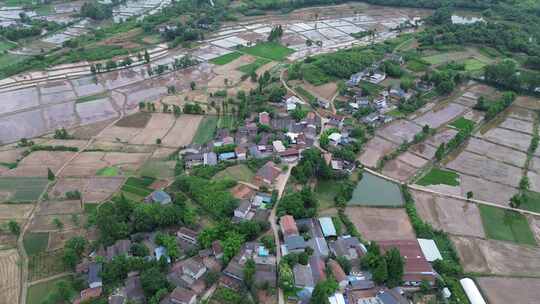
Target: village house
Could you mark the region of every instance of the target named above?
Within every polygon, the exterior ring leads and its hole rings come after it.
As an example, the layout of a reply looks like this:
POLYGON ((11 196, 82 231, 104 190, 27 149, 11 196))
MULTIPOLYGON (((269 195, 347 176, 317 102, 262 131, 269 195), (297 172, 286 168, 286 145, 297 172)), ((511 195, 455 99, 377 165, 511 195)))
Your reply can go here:
POLYGON ((349 284, 347 276, 337 261, 330 259, 328 262, 328 266, 330 269, 334 278, 342 290, 349 284))
POLYGON ((207 166, 214 166, 218 164, 217 155, 217 154, 213 152, 203 153, 203 164, 207 166))
POLYGON ((299 233, 294 217, 290 215, 285 215, 280 218, 280 228, 284 238, 285 237, 286 237, 294 235, 299 235, 299 233))
POLYGON ((236 158, 236 156, 235 152, 227 152, 219 154, 219 160, 221 161, 225 161, 232 160, 236 158))
POLYGON ((192 291, 182 287, 176 287, 171 294, 163 299, 160 303, 161 304, 193 304, 197 303, 197 295, 192 291))
POLYGON ((234 148, 236 149, 235 150, 236 158, 241 161, 244 160, 246 160, 247 156, 247 151, 244 147, 238 146, 234 148))
POLYGON ((343 128, 345 117, 341 115, 333 114, 328 116, 327 126, 332 127, 338 128, 339 129, 343 128))
POLYGON ((191 154, 186 154, 182 156, 182 158, 186 167, 186 168, 190 168, 203 164, 204 160, 204 156, 203 153, 189 153, 191 154))
POLYGON ((411 99, 414 95, 412 91, 411 90, 407 91, 404 90, 400 88, 393 88, 389 91, 389 95, 392 101, 397 102, 403 101, 407 101, 411 99))
POLYGON ((276 140, 272 142, 273 150, 279 153, 285 151, 286 149, 281 140, 276 140))
POLYGON ((177 232, 177 237, 191 244, 196 245, 198 244, 197 237, 198 239, 198 233, 186 227, 181 227, 177 232))
POLYGON ((307 219, 300 219, 296 221, 297 225, 308 232, 305 234, 309 235, 309 239, 306 241, 306 245, 314 250, 316 256, 324 258, 328 257, 330 253, 329 250, 328 245, 321 229, 321 227, 316 219, 309 218, 307 219))
POLYGON ((321 227, 323 235, 325 238, 332 237, 337 237, 337 233, 335 227, 333 223, 332 218, 328 217, 322 217, 320 218, 319 219, 319 223, 321 227))
POLYGON ((404 268, 403 281, 405 286, 419 286, 424 281, 426 281, 433 286, 437 275, 425 257, 417 240, 391 240, 378 242, 382 254, 391 249, 396 247, 399 251, 405 262, 404 268))
POLYGON ((85 289, 81 291, 79 297, 74 300, 72 304, 79 304, 83 302, 89 301, 92 299, 97 298, 101 295, 102 291, 102 287, 100 286, 101 287, 89 288, 85 289))
POLYGON ((233 197, 239 200, 252 200, 256 193, 256 190, 247 185, 240 183, 239 183, 230 190, 231 193, 233 197))
POLYGON ((358 261, 367 251, 365 247, 356 237, 348 236, 343 236, 334 241, 329 243, 330 251, 336 256, 344 257, 350 261, 358 261))
POLYGON ((216 240, 212 242, 212 251, 214 256, 218 259, 220 259, 222 256, 223 258, 223 250, 221 245, 219 241, 217 240, 216 240))
POLYGON ((99 274, 102 270, 102 264, 100 263, 92 263, 89 265, 88 272, 88 276, 87 281, 89 288, 93 288, 102 287, 102 280, 99 274))
POLYGON ((271 117, 270 116, 268 112, 260 112, 258 116, 260 124, 266 126, 270 126, 271 117))
POLYGON ((313 290, 315 286, 315 282, 313 281, 313 277, 311 268, 309 264, 308 265, 296 264, 293 268, 294 279, 295 283, 295 287, 301 289, 305 289, 309 291, 310 294, 313 290))
POLYGON ((138 272, 129 272, 126 279, 123 287, 115 290, 108 299, 108 304, 119 304, 132 303, 141 304, 145 302, 145 297, 139 277, 138 272))
POLYGON ((290 148, 278 154, 283 162, 289 163, 293 163, 297 161, 300 157, 300 152, 298 149, 292 148, 290 148))
POLYGON ((334 146, 335 147, 341 144, 342 135, 336 131, 328 136, 329 142, 330 140, 330 145, 334 146))
POLYGON ((119 255, 126 255, 126 256, 130 254, 131 241, 126 239, 123 240, 119 240, 117 241, 112 245, 107 247, 106 250, 106 258, 109 262, 110 261, 115 257, 119 255))
POLYGON ((205 274, 207 269, 206 268, 203 264, 197 261, 193 258, 188 259, 183 261, 182 270, 184 275, 188 276, 191 280, 195 281, 199 279, 205 274))
MULTIPOLYGON (((249 200, 241 200, 239 205, 238 206, 234 211, 234 216, 236 219, 243 220, 247 220, 251 219, 247 216, 250 214, 251 208, 251 201, 249 200)), ((251 216, 253 216, 253 213, 251 213, 251 216)))
POLYGON ((280 174, 281 173, 281 169, 275 164, 271 161, 269 161, 262 167, 258 170, 254 178, 254 183, 259 186, 264 186, 270 188, 272 188, 277 178, 280 174))

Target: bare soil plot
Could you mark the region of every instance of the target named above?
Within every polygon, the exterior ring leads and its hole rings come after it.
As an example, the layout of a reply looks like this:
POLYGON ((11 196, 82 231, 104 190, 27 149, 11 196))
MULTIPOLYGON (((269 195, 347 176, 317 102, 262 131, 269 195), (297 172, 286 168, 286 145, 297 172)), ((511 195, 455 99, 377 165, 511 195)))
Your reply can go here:
POLYGON ((29 88, 0 93, 0 100, 3 100, 0 104, 0 114, 4 114, 21 110, 26 108, 38 106, 39 102, 37 89, 33 87, 29 88))
POLYGON ((81 202, 78 200, 68 200, 64 201, 45 201, 40 203, 38 207, 36 215, 45 215, 66 214, 80 213, 83 211, 81 206, 81 202))
POLYGON ((410 152, 421 156, 424 158, 429 159, 433 159, 435 155, 436 151, 435 147, 429 144, 423 143, 418 143, 410 148, 409 150, 410 152))
POLYGON ((199 125, 203 118, 203 115, 191 115, 185 114, 176 119, 175 123, 166 135, 162 140, 162 145, 174 147, 180 147, 189 145, 191 143, 194 136, 197 131, 199 125))
POLYGON ((11 115, 0 119, 0 144, 3 144, 17 141, 21 138, 32 138, 41 135, 47 131, 45 123, 40 110, 32 110, 11 115))
MULTIPOLYGON (((40 215, 34 216, 30 225, 30 230, 33 232, 49 232, 61 230, 53 223, 54 218, 60 220, 63 225, 62 230, 70 230, 78 227, 73 222, 72 218, 72 214, 59 214, 57 215, 40 215)), ((83 216, 80 216, 79 222, 80 220, 79 226, 84 226, 84 221, 83 216)))
POLYGON ((108 120, 102 121, 87 125, 78 127, 74 129, 73 128, 72 134, 75 138, 82 139, 89 139, 97 135, 110 124, 114 121, 114 119, 110 119, 108 120))
POLYGON ((418 168, 410 165, 402 161, 398 158, 392 160, 387 163, 382 170, 382 173, 387 176, 391 177, 398 180, 402 182, 406 181, 414 175, 418 168))
MULTIPOLYGON (((14 235, 8 231, 0 231, 0 250, 3 250, 16 248, 17 244, 17 236, 14 235)), ((0 224, 4 225, 8 223, 1 220, 0 219, 0 224)), ((24 223, 18 223, 21 225, 24 223)))
POLYGON ((529 223, 529 225, 538 244, 539 242, 540 244, 540 217, 538 216, 529 215, 525 215, 529 223))
POLYGON ((18 266, 19 262, 19 255, 16 249, 12 249, 8 250, 0 250, 0 293, 3 297, 0 297, 0 304, 11 304, 19 302, 20 284, 20 267, 18 266))
POLYGON ((530 135, 501 128, 493 128, 482 134, 476 135, 479 137, 495 143, 503 145, 523 151, 527 151, 532 136, 530 135))
POLYGON ((533 133, 533 123, 529 121, 526 121, 509 117, 507 117, 498 127, 509 129, 515 131, 531 134, 533 133))
POLYGON ((148 122, 151 118, 151 114, 146 112, 137 112, 137 113, 127 116, 121 119, 115 123, 115 126, 119 127, 138 128, 144 128, 147 124, 148 122))
POLYGON ((428 144, 432 145, 434 147, 438 147, 443 143, 447 143, 456 135, 458 131, 454 129, 448 128, 446 128, 436 133, 432 136, 425 140, 425 143, 428 144))
POLYGON ((93 123, 117 117, 119 114, 114 108, 109 98, 102 98, 82 103, 78 103, 75 105, 77 114, 80 118, 80 124, 86 124, 93 123))
POLYGON ((437 128, 441 126, 462 115, 468 108, 462 105, 454 103, 449 103, 441 107, 436 106, 432 108, 432 110, 414 120, 415 122, 422 126, 427 124, 432 128, 437 128))
POLYGON ((519 106, 533 110, 540 110, 540 99, 529 96, 518 96, 514 102, 514 104, 519 106))
POLYGON ((75 230, 61 231, 57 231, 49 233, 49 240, 47 248, 47 251, 53 251, 58 250, 63 248, 66 241, 73 237, 78 236, 85 236, 86 234, 84 229, 73 229, 75 230))
POLYGON ((8 220, 12 219, 17 220, 24 220, 28 218, 33 208, 33 204, 0 204, 0 219, 4 220, 8 220))
POLYGON ((44 104, 51 104, 59 102, 63 102, 72 100, 76 99, 75 93, 72 91, 63 91, 61 92, 57 92, 46 94, 41 93, 41 103, 44 104))
POLYGON ((50 130, 52 130, 63 127, 67 128, 73 126, 78 122, 75 111, 75 101, 59 104, 51 105, 43 109, 43 114, 47 128, 50 130))
POLYGON ((71 162, 67 165, 62 173, 62 177, 78 177, 95 176, 97 171, 100 169, 113 166, 118 168, 125 172, 136 171, 142 164, 149 154, 145 153, 133 153, 111 152, 83 152, 71 162))
POLYGON ((229 85, 234 85, 241 81, 243 73, 237 70, 240 67, 254 62, 256 57, 245 55, 238 58, 227 64, 219 66, 216 66, 211 70, 217 75, 209 81, 207 85, 210 91, 214 92, 215 91, 223 89, 225 86, 225 80, 226 78, 229 85))
POLYGON ((405 120, 400 120, 393 122, 376 131, 377 135, 389 140, 399 145, 406 141, 408 142, 412 140, 416 134, 421 131, 422 127, 412 122, 405 120))
POLYGON ((525 162, 527 156, 526 153, 522 152, 503 146, 492 143, 487 141, 473 137, 469 139, 469 140, 465 148, 465 150, 485 156, 491 159, 510 164, 518 167, 522 167, 525 162))
POLYGON ((533 157, 529 165, 529 170, 532 170, 538 172, 536 173, 540 173, 540 157, 533 157))
POLYGON ((504 277, 478 277, 475 279, 479 286, 488 303, 493 304, 522 303, 532 304, 537 303, 540 298, 540 278, 526 278, 504 277))
POLYGON ((178 150, 174 148, 160 147, 153 152, 152 157, 154 159, 164 159, 169 157, 169 156, 177 151, 178 150))
POLYGON ((35 151, 20 161, 18 166, 14 169, 3 175, 8 176, 19 176, 34 177, 38 176, 47 177, 47 168, 49 168, 55 173, 61 166, 75 155, 75 152, 57 151, 35 151))
POLYGON ((302 86, 308 91, 314 93, 315 96, 319 96, 326 100, 330 100, 336 93, 338 88, 337 87, 337 83, 333 82, 330 82, 322 85, 316 86, 313 85, 308 82, 304 82, 302 86))
POLYGON ((152 145, 156 144, 156 140, 159 138, 162 138, 166 135, 173 125, 175 121, 175 117, 171 114, 159 113, 154 113, 145 128, 139 133, 129 140, 129 144, 141 144, 152 145))
POLYGON ((409 221, 409 218, 404 209, 392 208, 349 207, 348 207, 346 209, 347 214, 358 230, 367 240, 374 240, 379 241, 384 240, 407 239, 415 239, 415 234, 409 221))
POLYGON ((364 152, 360 155, 359 159, 362 164, 369 167, 376 167, 377 163, 384 155, 389 153, 393 150, 397 148, 398 145, 394 143, 380 137, 376 136, 369 141, 365 146, 364 152))
POLYGON ((461 196, 465 197, 468 191, 472 191, 474 195, 474 198, 502 205, 507 207, 511 197, 518 192, 516 188, 498 183, 491 182, 484 179, 471 176, 463 174, 460 174, 461 184, 461 196))
POLYGON ((0 162, 3 163, 12 163, 17 161, 22 156, 22 152, 26 149, 22 148, 13 148, 15 149, 3 150, 5 151, 0 151, 0 162))
POLYGON ((513 186, 517 186, 519 182, 523 169, 493 160, 481 155, 465 151, 463 151, 455 158, 445 165, 446 167, 458 172, 482 178, 491 181, 513 186))
POLYGON ((530 121, 534 121, 535 117, 535 112, 532 110, 520 107, 512 106, 507 111, 509 117, 517 118, 518 119, 530 121))
POLYGON ((529 179, 530 183, 530 190, 537 192, 540 192, 540 174, 536 172, 532 171, 528 171, 527 175, 529 179))
POLYGON ((126 143, 142 131, 143 130, 139 128, 127 127, 121 127, 114 125, 116 126, 111 126, 105 129, 99 136, 99 140, 119 143, 126 143))
POLYGON ((506 242, 468 237, 451 236, 465 271, 470 272, 486 273, 502 275, 536 276, 540 275, 540 252, 539 247, 519 245, 510 242, 506 242))
POLYGON ((485 236, 479 210, 475 204, 468 203, 464 201, 442 196, 438 196, 427 192, 419 191, 411 191, 415 201, 417 210, 422 219, 430 223, 435 229, 442 230, 450 234, 468 236, 483 237, 485 236))

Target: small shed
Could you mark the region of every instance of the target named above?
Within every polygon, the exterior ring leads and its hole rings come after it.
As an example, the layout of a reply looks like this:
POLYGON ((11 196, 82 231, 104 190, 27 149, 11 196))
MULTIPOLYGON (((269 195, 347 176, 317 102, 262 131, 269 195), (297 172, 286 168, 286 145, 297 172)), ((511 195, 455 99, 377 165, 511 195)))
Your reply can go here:
POLYGON ((337 235, 337 233, 335 227, 331 218, 329 217, 322 217, 320 218, 319 219, 319 223, 321 227, 324 237, 336 237, 337 235))
POLYGON ((441 254, 434 240, 428 239, 420 239, 419 237, 418 242, 425 257, 428 262, 432 262, 438 259, 442 260, 443 259, 441 254))

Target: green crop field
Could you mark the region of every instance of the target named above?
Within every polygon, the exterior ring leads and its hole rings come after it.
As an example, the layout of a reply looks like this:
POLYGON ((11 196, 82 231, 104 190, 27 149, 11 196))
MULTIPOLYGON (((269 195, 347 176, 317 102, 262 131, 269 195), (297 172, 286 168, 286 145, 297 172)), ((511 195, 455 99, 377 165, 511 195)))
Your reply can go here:
POLYGON ((29 256, 29 281, 33 281, 38 280, 62 273, 69 270, 64 263, 62 259, 63 254, 62 251, 56 251, 54 252, 45 252, 38 254, 29 256))
POLYGON ((406 67, 410 70, 414 72, 422 72, 427 70, 429 66, 429 64, 419 60, 412 60, 407 63, 406 67))
POLYGON ((245 74, 250 75, 253 73, 262 66, 266 64, 271 62, 272 61, 264 58, 257 58, 255 61, 249 64, 245 65, 242 66, 237 69, 245 74))
POLYGON ((294 50, 285 47, 278 43, 274 42, 266 42, 264 43, 260 43, 252 47, 241 48, 240 51, 251 55, 277 61, 281 61, 285 59, 289 55, 295 52, 294 50))
POLYGON ((475 58, 471 58, 464 61, 466 71, 475 71, 480 70, 486 66, 487 65, 483 62, 475 58))
POLYGON ((55 284, 60 281, 64 280, 68 281, 72 280, 70 276, 61 277, 35 284, 29 286, 27 292, 27 304, 40 304, 44 301, 49 293, 55 289, 55 284))
POLYGON ((195 135, 193 138, 192 143, 198 144, 202 144, 206 143, 212 139, 215 133, 216 127, 217 129, 218 118, 215 116, 205 116, 204 118, 199 125, 199 126, 195 135))
POLYGON ((239 181, 251 182, 254 176, 254 174, 246 165, 242 164, 238 165, 237 165, 229 167, 217 173, 213 178, 214 180, 218 180, 222 179, 227 178, 234 180, 239 181))
POLYGON ((514 211, 483 205, 479 205, 480 212, 483 225, 486 235, 489 238, 498 240, 509 241, 529 245, 535 245, 537 244, 534 236, 529 226, 527 219, 521 214, 514 211))
POLYGON ((526 191, 525 194, 527 198, 526 202, 522 203, 519 207, 519 208, 535 212, 540 212, 540 194, 539 192, 531 191, 526 191))
POLYGON ((319 203, 319 210, 323 210, 334 207, 335 205, 334 199, 338 193, 340 188, 340 184, 334 180, 318 180, 315 189, 315 194, 317 199, 319 203))
POLYGON ((450 126, 454 127, 459 130, 463 130, 467 128, 471 128, 475 125, 474 121, 467 119, 463 117, 461 117, 459 118, 450 124, 450 126))
POLYGON ((105 167, 100 169, 99 169, 96 173, 97 176, 112 177, 118 176, 119 172, 118 168, 114 167, 105 167))
POLYGON ((49 181, 44 177, 0 177, 0 191, 8 192, 12 194, 0 202, 16 202, 14 203, 31 202, 36 201, 44 190, 47 185, 49 181))
POLYGON ((211 63, 218 65, 224 65, 229 63, 237 59, 243 55, 242 53, 238 52, 231 52, 233 53, 226 54, 215 58, 210 60, 210 64, 211 63))
POLYGON ((138 173, 142 176, 152 177, 157 179, 158 178, 168 178, 174 176, 174 171, 175 161, 157 160, 154 159, 146 161, 140 169, 138 173))
POLYGON ((23 242, 27 255, 32 255, 40 253, 45 251, 48 245, 49 237, 49 232, 31 232, 24 235, 23 242))
POLYGON ((433 185, 437 185, 441 184, 453 186, 459 186, 460 182, 459 180, 459 176, 456 172, 439 169, 434 167, 423 177, 416 183, 423 186, 433 185))
POLYGON ((235 117, 232 115, 224 115, 219 117, 218 126, 218 128, 223 128, 232 129, 235 127, 236 121, 235 117))

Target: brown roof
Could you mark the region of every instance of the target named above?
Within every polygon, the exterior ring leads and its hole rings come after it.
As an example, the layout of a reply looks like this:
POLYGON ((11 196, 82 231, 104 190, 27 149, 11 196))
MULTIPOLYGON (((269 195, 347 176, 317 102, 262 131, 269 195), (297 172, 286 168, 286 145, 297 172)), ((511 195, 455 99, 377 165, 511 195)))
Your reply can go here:
POLYGON ((191 299, 195 296, 195 293, 187 289, 180 287, 176 287, 173 291, 170 296, 171 301, 177 301, 180 303, 189 303, 191 299))
POLYGON ((198 235, 198 233, 197 232, 186 227, 181 227, 178 231, 178 235, 180 234, 185 235, 192 238, 197 239, 198 235))
POLYGON ((223 253, 222 247, 219 241, 220 240, 216 240, 212 242, 212 248, 214 255, 218 255, 222 253, 223 253))
POLYGON ((298 150, 293 148, 290 148, 284 151, 279 153, 282 157, 294 156, 298 156, 299 155, 299 151, 298 150))
POLYGON ((96 288, 91 288, 85 289, 80 292, 81 300, 81 302, 90 299, 95 298, 100 296, 102 292, 102 287, 94 287, 96 288))
POLYGON ((392 248, 397 248, 404 259, 405 263, 403 281, 420 281, 423 279, 430 281, 434 281, 435 275, 433 269, 425 257, 417 240, 396 240, 382 241, 378 242, 383 253, 384 253, 392 248))
POLYGON ((331 259, 331 260, 328 261, 328 266, 329 266, 331 270, 333 275, 337 282, 341 282, 347 280, 347 277, 345 273, 337 261, 331 259))
POLYGON ((280 218, 280 223, 281 229, 284 235, 284 237, 292 235, 298 235, 299 233, 296 223, 292 215, 285 215, 280 218))
POLYGON ((230 190, 233 196, 234 197, 241 200, 244 199, 249 199, 255 195, 255 190, 244 184, 238 184, 230 190))
POLYGON ((273 182, 279 175, 281 173, 281 169, 271 161, 269 161, 262 167, 257 171, 257 177, 267 181, 273 182))
POLYGON ((238 146, 236 147, 235 148, 235 153, 238 154, 243 154, 247 152, 247 151, 244 147, 238 146))

